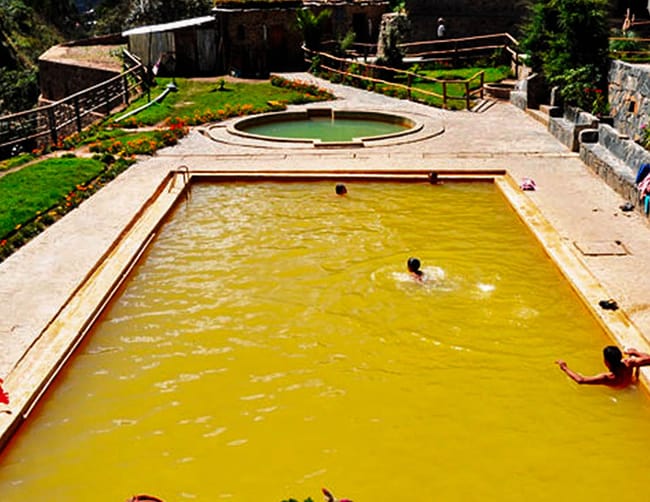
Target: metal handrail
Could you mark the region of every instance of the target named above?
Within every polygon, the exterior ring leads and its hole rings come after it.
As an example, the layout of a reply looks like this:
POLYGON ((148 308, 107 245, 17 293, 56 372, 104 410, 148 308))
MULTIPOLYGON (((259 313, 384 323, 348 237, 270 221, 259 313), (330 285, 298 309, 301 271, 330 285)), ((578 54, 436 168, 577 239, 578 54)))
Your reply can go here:
POLYGON ((147 85, 143 65, 130 54, 131 58, 130 68, 117 76, 73 94, 59 101, 32 109, 3 116, 0 116, 0 150, 40 139, 41 144, 58 144, 61 131, 69 130, 79 132, 90 123, 103 116, 108 115, 117 102, 128 104, 131 94, 139 87, 147 85))

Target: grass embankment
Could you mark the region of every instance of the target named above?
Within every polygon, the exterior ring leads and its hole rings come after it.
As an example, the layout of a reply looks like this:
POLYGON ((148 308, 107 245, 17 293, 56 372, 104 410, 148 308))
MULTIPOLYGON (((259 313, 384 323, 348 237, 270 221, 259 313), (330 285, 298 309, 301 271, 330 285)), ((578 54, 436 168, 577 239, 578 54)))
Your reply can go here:
MULTIPOLYGON (((35 162, 0 178, 0 261, 106 184, 135 161, 134 155, 153 155, 157 149, 174 144, 188 132, 188 126, 217 121, 230 117, 286 108, 286 104, 294 104, 331 99, 331 95, 316 86, 276 78, 258 83, 226 82, 222 79, 196 81, 177 79, 178 92, 169 94, 164 100, 123 121, 115 120, 146 103, 148 98, 143 97, 133 102, 128 109, 82 132, 64 139, 59 144, 1 162, 0 171, 7 170, 29 162, 35 162), (97 154, 93 159, 79 158, 67 153, 66 157, 38 161, 39 155, 59 149, 74 150, 84 145, 97 154), (148 130, 131 130, 144 127, 148 130)), ((169 80, 160 79, 158 87, 152 93, 152 97, 163 91, 169 80)))
POLYGON ((74 208, 128 167, 131 161, 124 159, 115 160, 112 156, 105 156, 101 159, 85 159, 72 156, 64 158, 52 158, 41 161, 0 178, 0 255, 0 262, 26 242, 74 208))
POLYGON ((5 235, 14 230, 16 226, 32 218, 38 213, 55 206, 81 183, 86 183, 100 174, 104 169, 104 164, 97 160, 91 159, 63 158, 59 159, 50 159, 40 162, 29 168, 8 174, 0 179, 0 235, 5 235))

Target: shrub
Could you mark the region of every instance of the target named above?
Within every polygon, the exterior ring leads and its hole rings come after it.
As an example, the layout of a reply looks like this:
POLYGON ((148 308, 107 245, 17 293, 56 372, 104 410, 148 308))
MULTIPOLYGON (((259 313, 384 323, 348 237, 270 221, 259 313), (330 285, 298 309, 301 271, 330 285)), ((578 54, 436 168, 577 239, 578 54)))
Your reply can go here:
POLYGON ((609 33, 607 16, 608 6, 606 0, 557 0, 552 2, 537 0, 533 5, 531 17, 524 29, 524 37, 521 45, 528 53, 531 66, 534 71, 541 72, 549 84, 560 86, 560 93, 568 104, 579 106, 589 100, 584 95, 585 89, 606 89, 607 82, 609 33))

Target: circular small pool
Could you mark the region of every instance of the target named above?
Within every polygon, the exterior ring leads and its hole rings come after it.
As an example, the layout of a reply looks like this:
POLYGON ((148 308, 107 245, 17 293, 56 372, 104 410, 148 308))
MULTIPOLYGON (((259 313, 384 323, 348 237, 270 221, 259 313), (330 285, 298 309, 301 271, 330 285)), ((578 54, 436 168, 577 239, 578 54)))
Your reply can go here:
POLYGON ((316 146, 321 145, 327 146, 333 144, 340 145, 363 146, 365 142, 393 138, 420 130, 422 125, 407 117, 388 113, 365 111, 337 110, 326 108, 319 108, 300 111, 269 113, 245 118, 234 123, 229 129, 230 134, 256 139, 312 143, 316 146))

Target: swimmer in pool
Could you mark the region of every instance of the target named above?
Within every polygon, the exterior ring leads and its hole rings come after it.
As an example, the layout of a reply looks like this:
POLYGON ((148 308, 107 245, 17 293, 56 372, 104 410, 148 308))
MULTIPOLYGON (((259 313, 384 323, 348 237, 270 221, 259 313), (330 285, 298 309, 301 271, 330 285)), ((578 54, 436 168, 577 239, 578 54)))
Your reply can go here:
POLYGON ((630 384, 635 378, 639 367, 650 365, 650 354, 640 352, 635 349, 629 349, 624 352, 629 356, 624 358, 620 349, 615 346, 608 346, 603 349, 604 363, 610 371, 591 376, 585 376, 568 368, 567 363, 562 360, 555 361, 561 369, 572 379, 579 384, 598 385, 605 385, 613 387, 624 387, 630 384))
POLYGON ((420 270, 421 264, 419 259, 414 257, 410 257, 407 261, 407 267, 410 274, 414 279, 420 282, 424 281, 424 274, 422 270, 420 270))
POLYGON ((343 195, 347 194, 347 189, 345 185, 343 184, 337 184, 335 188, 335 191, 337 195, 343 195))

